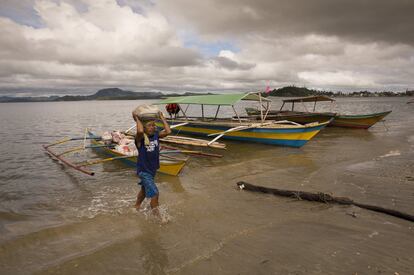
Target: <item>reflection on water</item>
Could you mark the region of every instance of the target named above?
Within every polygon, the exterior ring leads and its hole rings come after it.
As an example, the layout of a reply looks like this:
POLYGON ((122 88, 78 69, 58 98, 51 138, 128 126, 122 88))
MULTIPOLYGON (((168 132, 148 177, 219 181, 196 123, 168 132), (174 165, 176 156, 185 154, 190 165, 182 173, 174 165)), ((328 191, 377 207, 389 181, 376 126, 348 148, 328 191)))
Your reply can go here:
MULTIPOLYGON (((403 98, 338 98, 337 111, 344 113, 369 113, 393 109, 384 125, 380 123, 367 130, 328 128, 322 131, 303 148, 288 148, 228 141, 228 150, 213 152, 224 154, 223 158, 192 157, 178 178, 160 174, 155 177, 160 191, 161 212, 170 221, 165 225, 153 221, 149 211, 137 212, 133 207, 138 189, 135 170, 115 162, 93 166, 97 176, 89 177, 62 166, 45 155, 41 146, 67 136, 82 136, 86 127, 92 127, 97 134, 107 130, 129 128, 132 123, 130 112, 140 101, 59 102, 53 103, 1 104, 0 111, 1 142, 0 149, 0 274, 50 273, 77 274, 140 274, 211 274, 215 273, 306 274, 318 273, 337 274, 409 273, 413 268, 413 226, 407 222, 354 207, 325 206, 237 190, 235 183, 240 180, 278 188, 330 193, 339 196, 347 196, 357 201, 396 209, 413 214, 414 142, 414 108, 403 98), (355 212, 355 217, 346 214, 355 212)), ((81 159, 97 157, 94 152, 82 152, 72 157, 81 159)), ((232 110, 223 110, 223 114, 232 115, 232 110)), ((242 111, 247 102, 237 108, 242 111)), ((281 100, 276 98, 275 108, 281 100)))

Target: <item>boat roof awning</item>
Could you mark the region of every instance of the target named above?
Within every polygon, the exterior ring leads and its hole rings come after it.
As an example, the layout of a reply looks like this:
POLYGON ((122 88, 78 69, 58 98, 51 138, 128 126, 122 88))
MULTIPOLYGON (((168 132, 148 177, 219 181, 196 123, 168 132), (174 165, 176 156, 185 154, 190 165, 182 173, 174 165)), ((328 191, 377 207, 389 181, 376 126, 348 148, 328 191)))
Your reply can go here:
MULTIPOLYGON (((170 97, 162 100, 154 104, 158 105, 163 104, 169 104, 173 103, 180 104, 187 104, 210 105, 233 105, 239 101, 244 100, 256 101, 260 101, 258 93, 239 93, 237 94, 218 94, 208 95, 190 96, 170 97)), ((264 102, 271 102, 271 100, 262 97, 261 100, 264 102)))
POLYGON ((312 96, 299 98, 289 99, 283 100, 284 103, 304 102, 309 102, 326 101, 331 101, 331 102, 335 101, 335 100, 327 96, 321 95, 319 96, 312 96))

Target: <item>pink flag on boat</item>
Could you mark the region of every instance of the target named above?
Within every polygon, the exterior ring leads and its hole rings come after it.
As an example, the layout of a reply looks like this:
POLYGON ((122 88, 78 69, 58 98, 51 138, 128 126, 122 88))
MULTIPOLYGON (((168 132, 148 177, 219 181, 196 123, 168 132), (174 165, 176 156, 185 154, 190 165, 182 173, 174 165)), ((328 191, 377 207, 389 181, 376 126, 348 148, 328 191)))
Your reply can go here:
POLYGON ((268 84, 265 91, 267 95, 269 92, 270 94, 271 89, 270 91, 270 88, 268 84))

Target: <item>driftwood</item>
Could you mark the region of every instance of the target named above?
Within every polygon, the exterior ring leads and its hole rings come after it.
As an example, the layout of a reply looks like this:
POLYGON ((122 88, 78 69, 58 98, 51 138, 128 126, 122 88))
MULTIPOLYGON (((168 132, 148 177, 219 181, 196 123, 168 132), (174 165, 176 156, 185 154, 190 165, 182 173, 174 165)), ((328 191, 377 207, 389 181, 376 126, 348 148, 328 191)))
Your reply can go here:
POLYGON ((241 181, 237 183, 237 184, 240 189, 249 191, 266 193, 286 197, 295 198, 299 200, 315 201, 316 202, 328 203, 344 205, 352 205, 356 206, 373 211, 382 213, 406 220, 414 222, 414 216, 412 215, 395 210, 356 202, 346 197, 335 197, 325 193, 314 193, 308 192, 287 190, 258 186, 241 181))

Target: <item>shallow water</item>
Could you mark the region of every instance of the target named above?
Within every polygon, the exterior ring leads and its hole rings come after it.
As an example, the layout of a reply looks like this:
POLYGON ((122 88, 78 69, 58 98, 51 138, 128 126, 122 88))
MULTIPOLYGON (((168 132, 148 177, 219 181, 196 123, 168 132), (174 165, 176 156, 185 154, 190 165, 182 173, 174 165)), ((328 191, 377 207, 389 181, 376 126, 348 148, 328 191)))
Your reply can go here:
MULTIPOLYGON (((130 112, 140 101, 115 101, 0 104, 0 226, 0 274, 92 274, 270 274, 380 274, 410 274, 414 266, 414 223, 355 207, 333 206, 240 191, 236 187, 236 182, 241 180, 270 187, 328 193, 352 198, 356 201, 395 209, 414 214, 414 106, 405 103, 408 98, 339 98, 335 111, 343 113, 366 113, 393 110, 386 120, 367 130, 326 128, 301 149, 225 141, 229 145, 222 159, 192 158, 179 177, 160 175, 156 177, 161 196, 162 212, 169 223, 160 225, 147 211, 137 212, 132 207, 138 190, 134 170, 117 163, 107 163, 93 167, 97 175, 90 177, 64 167, 47 157, 40 145, 68 136, 82 136, 86 127, 91 127, 98 133, 107 130, 128 128, 132 123, 130 112)), ((95 157, 93 152, 76 153, 74 158, 95 157)), ((280 107, 280 98, 275 98, 275 108, 280 107)))

